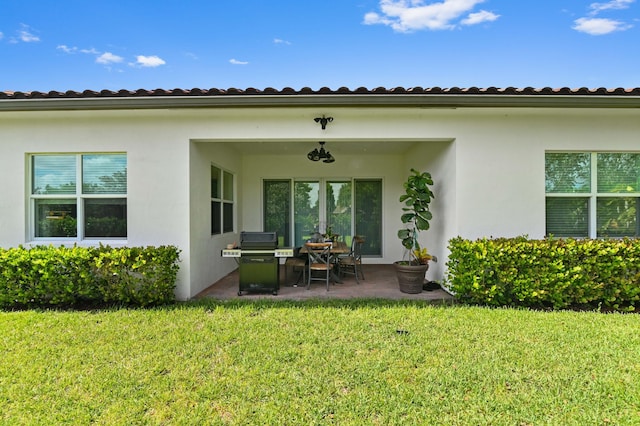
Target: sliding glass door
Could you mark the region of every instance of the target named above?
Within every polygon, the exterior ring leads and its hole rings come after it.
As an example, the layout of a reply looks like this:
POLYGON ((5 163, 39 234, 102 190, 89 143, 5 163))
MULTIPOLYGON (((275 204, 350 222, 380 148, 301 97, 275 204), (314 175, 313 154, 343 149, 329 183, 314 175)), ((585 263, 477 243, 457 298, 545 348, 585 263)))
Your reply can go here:
POLYGON ((265 180, 263 185, 264 203, 263 210, 264 214, 263 221, 265 231, 278 231, 281 245, 290 246, 301 246, 316 233, 326 233, 329 229, 333 234, 337 234, 341 240, 350 245, 354 235, 362 235, 367 240, 363 249, 363 254, 380 256, 382 252, 382 181, 377 179, 332 180, 317 179, 315 180, 265 180))

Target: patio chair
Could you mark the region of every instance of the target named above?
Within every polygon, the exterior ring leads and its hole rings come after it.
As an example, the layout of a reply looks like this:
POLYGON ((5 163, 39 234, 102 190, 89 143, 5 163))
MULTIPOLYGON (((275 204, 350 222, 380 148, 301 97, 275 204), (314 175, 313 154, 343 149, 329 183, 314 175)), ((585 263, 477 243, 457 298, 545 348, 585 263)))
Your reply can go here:
POLYGON ((311 281, 326 281, 327 292, 329 290, 330 273, 333 266, 330 250, 333 244, 329 242, 323 243, 304 243, 308 254, 307 277, 307 290, 310 289, 311 281))
POLYGON ((295 288, 300 282, 301 277, 304 284, 306 281, 306 274, 308 255, 300 252, 300 247, 296 247, 294 250, 294 256, 290 257, 285 260, 285 283, 289 284, 288 272, 290 267, 293 273, 299 271, 298 277, 293 285, 295 288))
POLYGON ((359 283, 359 275, 365 280, 362 268, 362 247, 365 241, 364 236, 354 236, 349 254, 345 256, 340 256, 338 259, 339 272, 341 276, 345 274, 354 274, 358 285, 359 283))

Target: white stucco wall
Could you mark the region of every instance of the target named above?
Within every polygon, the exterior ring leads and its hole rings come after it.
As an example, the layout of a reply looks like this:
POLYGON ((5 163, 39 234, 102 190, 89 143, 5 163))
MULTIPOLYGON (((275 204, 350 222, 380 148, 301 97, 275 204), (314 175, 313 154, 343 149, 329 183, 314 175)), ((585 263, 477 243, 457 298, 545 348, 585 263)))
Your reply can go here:
MULTIPOLYGON (((211 190, 210 186, 211 176, 211 165, 215 165, 232 173, 236 177, 235 188, 236 212, 242 211, 242 202, 238 198, 238 188, 242 188, 242 178, 243 174, 240 157, 229 145, 222 144, 191 142, 190 147, 190 201, 191 209, 190 232, 190 292, 192 297, 207 288, 214 282, 237 268, 237 264, 233 258, 221 258, 221 251, 226 245, 237 241, 237 233, 211 236, 211 190)), ((236 229, 242 229, 241 216, 237 215, 240 221, 235 223, 236 229)))
POLYGON ((543 238, 545 231, 545 221, 544 156, 546 151, 640 151, 638 140, 640 132, 640 112, 636 110, 591 110, 583 109, 561 110, 504 109, 498 110, 475 111, 463 120, 456 137, 458 235, 473 239, 487 236, 504 237, 527 235, 532 238, 543 238))
MULTIPOLYGON (((128 194, 127 201, 128 237, 126 241, 105 239, 104 244, 138 246, 172 244, 181 248, 183 261, 179 274, 180 286, 175 293, 181 298, 189 297, 189 286, 183 284, 189 282, 189 262, 184 260, 189 258, 189 182, 188 175, 189 159, 188 140, 184 140, 180 128, 167 117, 157 120, 154 113, 137 111, 73 111, 69 112, 3 113, 0 117, 0 128, 3 135, 0 144, 0 176, 4 181, 15 183, 5 186, 0 195, 1 226, 0 235, 0 246, 10 247, 22 244, 48 244, 50 241, 32 241, 28 235, 28 154, 47 153, 123 152, 127 154, 128 168, 128 194)), ((68 245, 75 242, 56 241, 68 245)))
POLYGON ((442 260, 429 271, 431 279, 440 279, 444 273, 447 240, 458 235, 468 238, 526 235, 536 238, 545 235, 544 152, 550 150, 639 151, 640 110, 622 110, 501 108, 465 109, 302 107, 298 108, 261 108, 119 111, 4 112, 0 114, 0 203, 0 246, 8 247, 31 243, 27 235, 28 201, 27 155, 31 153, 74 152, 127 152, 128 164, 128 245, 176 244, 182 251, 177 297, 188 299, 236 268, 233 260, 220 258, 219 250, 237 239, 237 234, 210 236, 210 167, 213 163, 236 174, 237 231, 262 229, 262 178, 342 178, 355 177, 383 179, 384 214, 383 257, 369 260, 389 264, 403 255, 396 236, 401 210, 397 199, 410 168, 430 171, 435 179, 432 229, 424 235, 423 243, 442 260), (411 149, 382 154, 366 152, 338 155, 340 144, 360 144, 373 141, 391 144, 413 143, 411 149), (305 156, 322 139, 338 158, 334 164, 310 163, 305 156), (243 153, 238 143, 277 143, 278 150, 243 153), (323 114, 335 118, 323 131, 312 119, 323 114))
MULTIPOLYGON (((433 217, 428 231, 421 232, 419 240, 422 247, 427 247, 430 253, 438 257, 438 262, 431 262, 427 275, 428 279, 437 280, 442 278, 445 267, 445 261, 448 254, 447 249, 447 240, 457 234, 456 193, 456 170, 455 141, 444 141, 442 142, 416 145, 405 157, 404 170, 414 169, 431 173, 434 183, 432 190, 435 196, 430 206, 433 217)), ((400 229, 400 221, 398 220, 398 229, 400 229)), ((397 238, 394 243, 399 244, 397 238)))

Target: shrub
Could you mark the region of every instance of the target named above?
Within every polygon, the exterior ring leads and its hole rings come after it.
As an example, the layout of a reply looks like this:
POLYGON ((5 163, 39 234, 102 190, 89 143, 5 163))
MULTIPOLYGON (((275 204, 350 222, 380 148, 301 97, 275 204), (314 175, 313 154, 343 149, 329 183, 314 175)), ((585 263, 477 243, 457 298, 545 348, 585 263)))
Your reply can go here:
POLYGON ((124 248, 98 247, 68 247, 38 246, 28 249, 21 246, 16 248, 0 249, 0 307, 33 307, 72 306, 95 304, 116 303, 140 306, 163 304, 174 300, 174 290, 178 271, 179 250, 174 246, 124 248))
POLYGON ((603 307, 612 309, 633 311, 640 298, 640 241, 629 239, 618 240, 562 239, 529 240, 525 237, 514 238, 466 240, 458 237, 449 241, 450 252, 446 282, 461 302, 498 306, 514 306, 564 308, 580 306, 603 307))
POLYGON ((95 261, 100 291, 104 302, 116 302, 141 306, 161 304, 170 302, 174 300, 174 290, 178 268, 179 251, 171 246, 143 248, 139 247, 115 249, 101 247, 95 261))
POLYGON ((64 248, 56 249, 44 247, 36 247, 29 249, 19 247, 6 250, 0 250, 0 306, 62 305, 71 304, 78 300, 94 298, 96 294, 93 285, 91 254, 89 250, 77 248, 64 248))

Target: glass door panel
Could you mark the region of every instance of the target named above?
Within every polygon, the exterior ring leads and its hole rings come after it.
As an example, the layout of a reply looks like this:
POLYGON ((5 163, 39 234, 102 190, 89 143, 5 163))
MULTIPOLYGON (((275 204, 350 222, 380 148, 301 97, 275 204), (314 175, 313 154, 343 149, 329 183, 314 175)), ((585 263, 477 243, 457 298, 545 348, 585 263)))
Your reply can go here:
POLYGON ((302 246, 304 242, 311 238, 315 232, 319 232, 320 216, 319 202, 320 196, 320 185, 318 181, 296 181, 294 184, 294 224, 295 246, 302 246))
POLYGON ((350 181, 346 182, 333 182, 329 181, 326 185, 326 195, 325 199, 326 213, 326 230, 331 230, 332 234, 338 234, 339 238, 349 244, 351 243, 352 233, 352 185, 350 181))
POLYGON ((365 242, 362 248, 363 255, 382 256, 382 181, 378 179, 372 179, 370 180, 355 180, 355 195, 354 199, 355 211, 355 234, 365 237, 365 242))
POLYGON ((263 185, 264 193, 263 231, 273 232, 277 232, 279 247, 284 247, 291 246, 290 226, 291 210, 291 188, 289 180, 266 180, 263 185))

